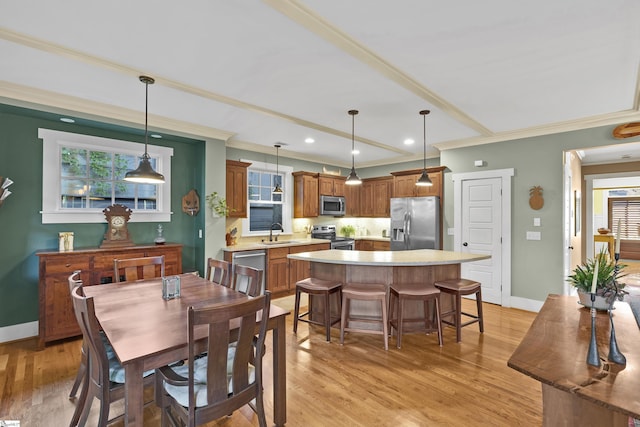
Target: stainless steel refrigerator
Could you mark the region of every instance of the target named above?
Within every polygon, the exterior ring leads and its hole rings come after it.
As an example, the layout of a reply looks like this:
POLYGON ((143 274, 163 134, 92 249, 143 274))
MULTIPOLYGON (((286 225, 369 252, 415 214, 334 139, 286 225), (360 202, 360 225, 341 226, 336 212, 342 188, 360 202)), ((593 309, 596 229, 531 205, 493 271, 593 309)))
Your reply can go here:
POLYGON ((427 197, 399 198, 391 198, 390 205, 391 216, 390 223, 390 232, 391 230, 390 242, 391 250, 432 249, 440 249, 440 208, 439 197, 435 196, 427 197))

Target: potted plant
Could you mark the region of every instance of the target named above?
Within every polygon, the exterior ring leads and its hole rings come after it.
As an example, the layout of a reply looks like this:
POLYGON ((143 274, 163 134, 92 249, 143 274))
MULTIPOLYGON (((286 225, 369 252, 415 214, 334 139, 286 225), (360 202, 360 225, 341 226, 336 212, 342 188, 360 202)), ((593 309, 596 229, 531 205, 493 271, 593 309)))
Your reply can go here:
POLYGON ((355 227, 352 225, 343 225, 340 230, 342 234, 346 237, 350 237, 355 234, 355 227))
POLYGON ((225 198, 220 197, 218 193, 214 191, 206 196, 206 199, 208 206, 211 210, 214 217, 224 217, 228 216, 231 211, 226 202, 225 198))
POLYGON ((626 292, 623 289, 626 284, 618 282, 618 279, 624 276, 622 272, 626 265, 622 264, 618 264, 616 269, 616 261, 610 257, 605 249, 602 249, 593 259, 589 259, 581 265, 577 266, 567 280, 569 283, 577 289, 581 304, 587 306, 591 306, 590 294, 592 289, 595 271, 597 262, 596 295, 595 308, 601 310, 605 310, 609 309, 616 298, 621 300, 626 292))

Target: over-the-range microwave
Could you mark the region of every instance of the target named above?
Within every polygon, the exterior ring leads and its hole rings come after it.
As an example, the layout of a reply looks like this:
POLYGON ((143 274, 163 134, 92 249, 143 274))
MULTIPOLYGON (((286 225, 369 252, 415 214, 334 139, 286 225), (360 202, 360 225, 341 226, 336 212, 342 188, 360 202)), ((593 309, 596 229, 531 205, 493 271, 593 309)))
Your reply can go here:
POLYGON ((328 196, 320 195, 320 215, 337 216, 344 216, 346 213, 346 205, 345 198, 341 196, 328 196))

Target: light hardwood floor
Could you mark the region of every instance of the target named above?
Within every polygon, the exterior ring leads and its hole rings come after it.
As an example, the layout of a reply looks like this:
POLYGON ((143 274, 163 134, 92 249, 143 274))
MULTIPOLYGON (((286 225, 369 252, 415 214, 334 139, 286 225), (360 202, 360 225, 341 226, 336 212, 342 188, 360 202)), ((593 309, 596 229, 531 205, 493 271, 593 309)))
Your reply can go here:
MULTIPOLYGON (((339 329, 332 330, 332 343, 325 343, 323 329, 300 323, 297 336, 292 333, 292 315, 287 320, 287 426, 530 426, 541 425, 542 409, 540 383, 507 367, 507 361, 534 319, 535 313, 485 304, 485 333, 480 335, 477 324, 463 328, 462 344, 455 343, 455 330, 449 327, 444 332, 444 347, 440 348, 435 335, 404 334, 402 350, 395 349, 395 338, 390 339, 389 351, 384 351, 381 336, 352 333, 346 335, 344 347, 339 344, 339 329)), ((66 426, 73 412, 74 402, 67 398, 79 361, 81 340, 75 339, 47 346, 43 351, 35 351, 35 339, 0 345, 0 419, 22 420, 22 427, 66 426)), ((248 407, 208 426, 258 426, 253 413, 248 407)), ((271 355, 268 351, 265 361, 265 403, 268 421, 272 423, 271 355)), ((145 426, 159 425, 159 411, 153 406, 145 410, 145 426)), ((98 404, 96 400, 89 425, 95 425, 98 404)), ((114 404, 111 413, 121 413, 122 405, 114 404)), ((470 300, 465 302, 463 307, 473 310, 470 300)), ((280 302, 290 307, 290 298, 280 302)))

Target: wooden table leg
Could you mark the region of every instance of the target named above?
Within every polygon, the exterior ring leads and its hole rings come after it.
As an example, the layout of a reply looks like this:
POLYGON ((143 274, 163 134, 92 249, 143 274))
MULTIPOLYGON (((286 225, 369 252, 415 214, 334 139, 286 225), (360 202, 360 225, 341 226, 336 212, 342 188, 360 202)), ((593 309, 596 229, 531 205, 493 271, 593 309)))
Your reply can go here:
POLYGON ((286 345, 285 316, 278 316, 275 327, 273 330, 273 373, 274 377, 273 381, 274 407, 274 422, 276 426, 284 426, 286 422, 286 345))
POLYGON ((143 426, 143 408, 144 404, 143 375, 143 365, 142 361, 135 361, 124 365, 125 371, 125 424, 127 427, 138 426, 143 426))

